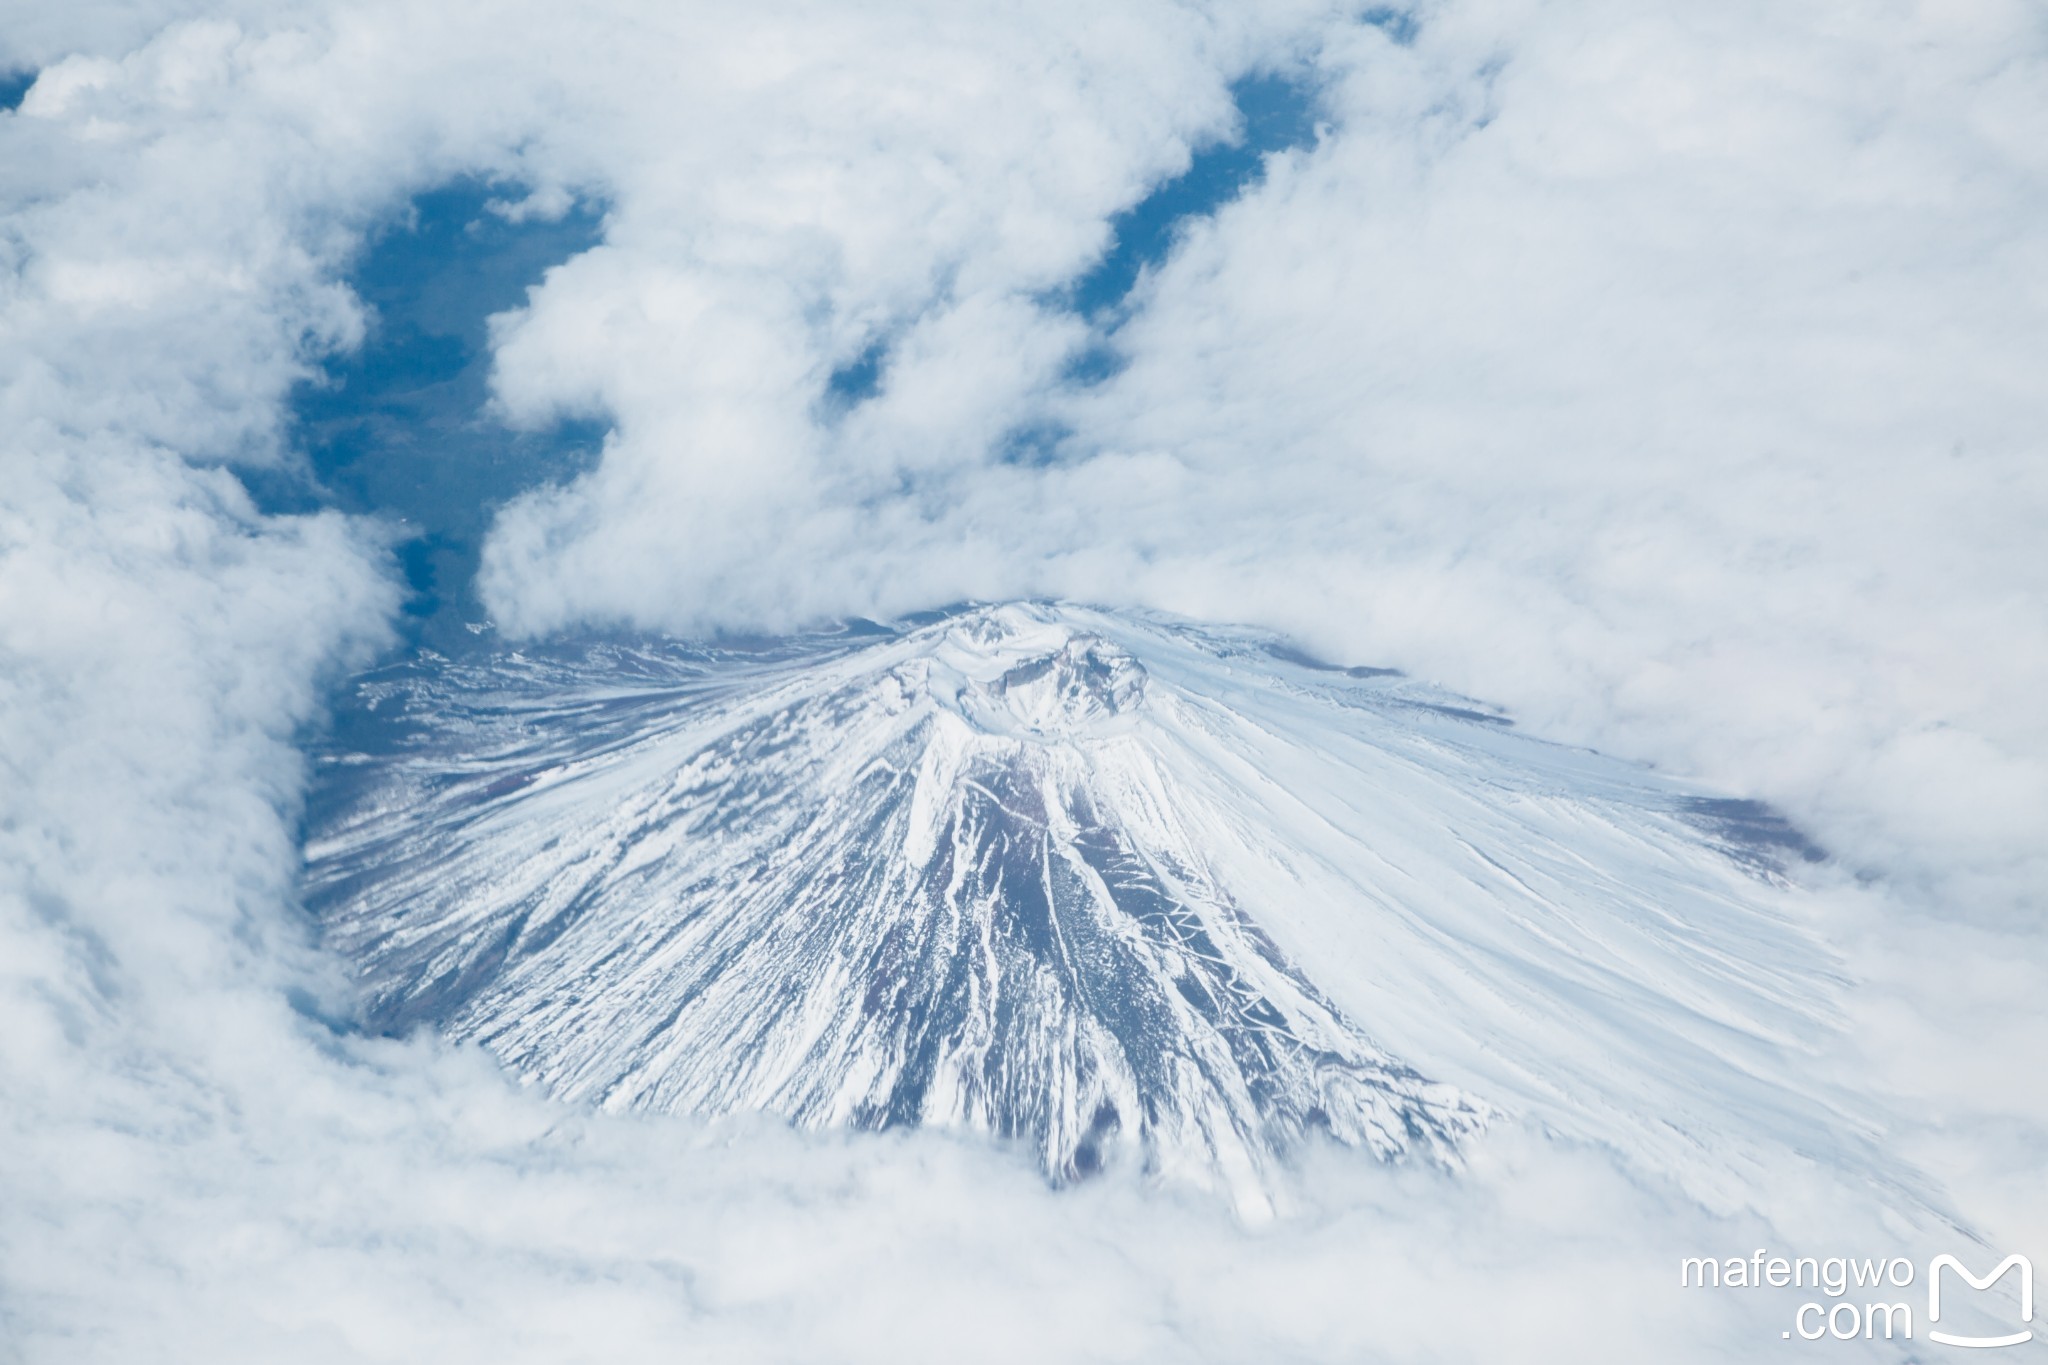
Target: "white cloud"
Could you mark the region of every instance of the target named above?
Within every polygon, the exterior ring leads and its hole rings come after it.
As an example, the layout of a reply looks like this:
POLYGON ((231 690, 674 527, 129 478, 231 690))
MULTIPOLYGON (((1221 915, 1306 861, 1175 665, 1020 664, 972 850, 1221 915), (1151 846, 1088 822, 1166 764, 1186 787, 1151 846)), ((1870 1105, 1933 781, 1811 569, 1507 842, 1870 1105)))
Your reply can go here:
MULTIPOLYGON (((262 519, 211 461, 278 457, 286 387, 363 321, 338 279, 357 236, 421 188, 469 171, 607 202, 606 244, 565 266, 494 331, 507 413, 602 410, 619 424, 598 474, 508 514, 491 551, 491 592, 508 625, 759 623, 1043 589, 1272 622, 1361 661, 1395 663, 1516 707, 1528 722, 1780 799, 1892 890, 1841 890, 1839 937, 1868 984, 1832 1072, 1953 1122, 1900 1120, 1900 1141, 1997 1233, 2039 1238, 2039 1101, 1961 1082, 1959 1038, 1997 1022, 2039 1046, 2040 829, 2048 827, 2043 524, 2044 46, 2026 7, 1993 3, 1788 14, 1782 8, 1473 4, 1431 6, 1412 49, 1313 7, 431 7, 261 8, 30 7, 5 24, 8 59, 46 65, 22 111, 0 117, 0 468, 0 1332, 25 1358, 559 1359, 569 1353, 762 1359, 957 1354, 1119 1359, 1600 1358, 1586 1322, 1613 1323, 1612 1354, 1739 1358, 1760 1329, 1740 1308, 1664 1296, 1635 1269, 1770 1233, 1708 1219, 1588 1154, 1517 1145, 1456 1189, 1330 1159, 1306 1178, 1301 1212, 1266 1231, 1123 1184, 1052 1197, 1008 1160, 929 1139, 838 1141, 583 1117, 514 1094, 473 1055, 331 1038, 284 1002, 338 991, 290 906, 298 753, 325 675, 365 656, 394 606, 375 533, 334 518, 262 519), (1107 220, 1227 122, 1230 77, 1298 53, 1316 63, 1331 127, 1143 284, 1123 375, 1084 395, 1057 382, 1074 322, 1035 301, 1100 250, 1107 220), (893 340, 881 394, 840 421, 820 409, 826 376, 880 336, 893 340), (1042 469, 996 459, 1004 431, 1039 416, 1074 428, 1072 460, 1042 469)), ((1874 1217, 1820 1182, 1783 1224, 1853 1244, 1874 1217)))
POLYGON ((787 247, 764 277, 730 269, 727 230, 765 260, 786 240, 747 197, 734 221, 649 238, 562 270, 506 330, 499 384, 516 412, 563 401, 611 410, 620 428, 604 467, 580 486, 514 508, 487 556, 486 588, 506 625, 536 630, 591 616, 675 627, 909 607, 952 596, 1050 590, 1286 623, 1336 651, 1404 665, 1514 706, 1534 723, 1783 801, 1847 857, 1973 912, 2039 905, 2048 787, 2043 559, 2031 548, 2048 503, 2041 466, 2044 236, 2043 47, 2023 8, 1993 4, 1789 21, 1765 12, 1466 4, 1431 8, 1411 49, 1371 27, 1335 28, 1317 54, 1331 126, 1149 280, 1122 342, 1132 365, 1098 392, 1062 398, 1055 380, 1075 326, 1029 297, 1079 260, 1085 242, 1027 266, 1009 236, 906 236, 923 283, 853 260, 805 299, 787 247), (820 343, 815 314, 883 313, 904 328, 877 399, 836 429, 814 418, 826 368, 859 345, 820 343), (1079 463, 1047 471, 1000 463, 1003 433, 1035 418, 1072 426, 1079 463), (1016 272, 979 268, 990 292, 933 297, 931 282, 975 250, 1016 272))
MULTIPOLYGON (((1787 801, 1858 864, 1921 877, 1949 898, 2040 904, 2039 828, 2048 816, 2048 735, 2034 699, 2048 676, 2042 559, 2030 548, 2048 502, 2038 447, 2048 400, 2029 363, 2048 337, 2039 279, 2048 241, 2036 226, 2048 195, 2038 155, 2016 150, 2005 118, 2041 118, 2047 53, 2018 10, 1890 12, 1807 30, 1758 11, 1668 16, 1583 5, 1566 14, 1507 5, 1446 7, 1409 52, 1368 35, 1328 55, 1342 131, 1188 244, 1132 327, 1133 368, 1076 414, 1109 447, 1170 452, 1230 499, 1170 495, 1167 504, 1250 562, 1260 541, 1317 507, 1306 541, 1328 587, 1281 606, 1337 649, 1368 650, 1511 704, 1539 724, 1787 801)), ((1205 609, 1273 610, 1272 578, 1248 562, 1239 587, 1205 594, 1205 609)))

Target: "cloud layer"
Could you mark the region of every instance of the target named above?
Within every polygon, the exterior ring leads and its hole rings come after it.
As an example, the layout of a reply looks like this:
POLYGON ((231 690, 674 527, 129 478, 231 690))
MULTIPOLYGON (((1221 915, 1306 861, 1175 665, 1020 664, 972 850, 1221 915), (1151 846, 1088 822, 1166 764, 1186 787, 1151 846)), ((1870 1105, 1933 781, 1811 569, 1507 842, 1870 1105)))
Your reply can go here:
MULTIPOLYGON (((368 324, 342 279, 363 235, 424 189, 470 174, 524 187, 523 213, 605 203, 605 236, 494 323, 496 398, 508 422, 596 414, 614 430, 595 472, 508 509, 487 548, 485 590, 504 628, 759 626, 1032 591, 1277 624, 1348 660, 1398 665, 1514 707, 1527 723, 1777 799, 1876 883, 1831 888, 1829 929, 1858 975, 1852 1026, 1814 1065, 1893 1104, 1896 1138, 1989 1234, 2022 1243, 2048 1230, 2037 1178, 2048 1114, 1960 1041, 1994 1025, 2043 1043, 2040 830, 2048 826, 2043 460, 2048 40, 2022 4, 1895 5, 1794 16, 1774 8, 1446 3, 1379 25, 1307 1, 1270 6, 698 6, 16 7, 0 56, 42 69, 19 113, 0 115, 0 467, 0 1358, 475 1359, 935 1357, 1532 1359, 1742 1354, 1759 1323, 1653 1290, 1638 1266, 1772 1234, 1760 1219, 1717 1221, 1599 1159, 1514 1137, 1462 1187, 1322 1160, 1277 1228, 1118 1183, 1053 1198, 1010 1159, 933 1140, 799 1141, 786 1133, 588 1119, 514 1093, 474 1056, 329 1032, 347 995, 293 907, 298 748, 327 682, 381 646, 398 597, 384 529, 332 515, 263 517, 225 466, 290 460, 289 387, 368 324), (1232 125, 1231 82, 1263 68, 1314 82, 1322 130, 1143 278, 1110 336, 1060 302, 1106 247, 1110 220, 1232 125), (875 396, 835 406, 829 376, 878 347, 875 396), (1089 386, 1069 366, 1100 343, 1124 368, 1089 386)), ((1810 1206, 1764 1211, 1800 1236, 1870 1242, 1880 1217, 1815 1179, 1810 1206)))

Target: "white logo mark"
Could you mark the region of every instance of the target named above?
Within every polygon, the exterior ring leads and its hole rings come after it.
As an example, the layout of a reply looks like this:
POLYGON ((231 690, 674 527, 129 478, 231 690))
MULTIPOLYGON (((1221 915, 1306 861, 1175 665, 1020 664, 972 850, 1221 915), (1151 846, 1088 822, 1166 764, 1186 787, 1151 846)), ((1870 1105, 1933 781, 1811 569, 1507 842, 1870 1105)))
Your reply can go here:
MULTIPOLYGON (((1941 1272, 1944 1267, 1953 1268, 1973 1289, 1987 1290, 2009 1270, 2017 1267, 2020 1275, 2021 1321, 2031 1323, 2033 1315, 2033 1272, 2029 1259, 2019 1254, 2010 1255, 1983 1278, 1976 1277, 1953 1256, 1944 1254, 1935 1257, 1929 1266, 1929 1324, 1939 1320, 1941 1299, 1941 1272)), ((1947 1345, 1976 1348, 1991 1348, 2022 1344, 2033 1339, 2031 1329, 1999 1337, 1960 1336, 1929 1328, 1929 1339, 1947 1345)))

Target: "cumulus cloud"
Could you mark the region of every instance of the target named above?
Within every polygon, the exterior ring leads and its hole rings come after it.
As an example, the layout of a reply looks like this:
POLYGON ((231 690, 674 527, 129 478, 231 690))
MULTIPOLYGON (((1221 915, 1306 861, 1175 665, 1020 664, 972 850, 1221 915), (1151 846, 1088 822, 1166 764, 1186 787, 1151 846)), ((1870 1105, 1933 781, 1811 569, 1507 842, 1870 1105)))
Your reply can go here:
POLYGON ((2043 870, 2028 834, 2048 812, 2038 696, 2048 655, 2039 623, 2042 393, 2029 361, 2043 343, 2041 143, 2043 49, 2022 8, 1992 5, 1788 24, 1760 11, 1687 12, 1446 5, 1425 12, 1409 44, 1369 24, 1327 30, 1313 58, 1327 124, 1315 150, 1276 157, 1266 183, 1189 236, 1114 340, 1129 368, 1085 393, 1059 381, 1082 329, 1036 297, 1082 256, 1042 252, 1034 274, 1000 236, 976 241, 1016 269, 983 295, 904 286, 880 396, 833 426, 813 411, 831 362, 806 335, 813 303, 715 297, 706 245, 643 241, 565 267, 505 329, 498 383, 512 407, 587 403, 619 421, 604 468, 510 512, 491 551, 487 582, 506 625, 537 630, 595 616, 677 627, 904 607, 963 591, 1128 595, 1201 613, 1279 619, 1337 651, 1401 663, 1510 703, 1544 725, 1793 802, 1851 857, 1961 902, 2034 905, 2043 870), (1075 432, 1053 469, 1016 467, 1003 437, 1035 419, 1075 432))
POLYGON ((1054 1197, 1009 1158, 926 1138, 840 1140, 574 1114, 516 1092, 474 1055, 329 1031, 346 994, 292 906, 299 751, 326 682, 380 646, 397 600, 382 530, 333 516, 263 517, 224 466, 292 460, 285 397, 325 352, 359 343, 368 320, 341 280, 365 233, 422 189, 467 174, 525 187, 530 213, 602 201, 605 236, 494 323, 497 404, 508 422, 596 413, 614 426, 598 469, 508 508, 487 553, 485 589, 504 627, 765 625, 1041 590, 1269 622, 1360 662, 1393 663, 1515 707, 1529 723, 1780 800, 1882 887, 1834 887, 1831 929, 1860 979, 1851 1024, 1818 1067, 1893 1104, 1900 1142, 1987 1232, 2038 1242, 2048 1210, 2021 1194, 2048 1123, 2010 1076, 1956 1069, 1957 1040, 1993 1024, 2042 1042, 2039 830, 2048 826, 2042 518, 2045 46, 2026 7, 1998 2, 1788 16, 1781 8, 1442 3, 1378 26, 1308 1, 1278 5, 786 6, 40 6, 3 24, 6 63, 40 70, 20 112, 0 115, 6 225, 0 236, 0 1090, 0 1335, 25 1359, 478 1357, 1093 1358, 1739 1358, 1764 1329, 1748 1307, 1670 1297, 1644 1277, 1673 1258, 1784 1233, 1860 1249, 1901 1231, 1816 1174, 1810 1206, 1718 1219, 1588 1153, 1504 1133, 1463 1183, 1318 1157, 1291 1214, 1269 1229, 1121 1180, 1054 1197), (1256 69, 1291 69, 1315 86, 1322 131, 1144 276, 1114 336, 1093 333, 1059 299, 1106 247, 1109 220, 1232 124, 1229 83, 1256 69), (875 396, 836 404, 830 375, 872 353, 875 396), (1091 387, 1068 366, 1100 342, 1125 365, 1091 387))
POLYGON ((2046 587, 2027 544, 2044 507, 2037 438, 2047 400, 2026 369, 2044 339, 2042 299, 2010 282, 2040 275, 2042 164, 2012 139, 2012 119, 2040 119, 2043 49, 1998 26, 1999 11, 1898 14, 1808 31, 1738 9, 1678 19, 1583 6, 1570 16, 1510 6, 1444 12, 1407 50, 1368 35, 1335 54, 1329 100, 1346 129, 1188 244, 1131 329, 1132 369, 1082 409, 1108 447, 1169 452, 1218 485, 1257 446, 1262 477, 1213 510, 1211 523, 1274 524, 1318 490, 1328 507, 1316 545, 1360 619, 1346 645, 1371 643, 1579 734, 1799 802, 1852 857, 1897 869, 1910 842, 1952 866, 2013 858, 2003 892, 2033 902, 2042 870, 2022 834, 2048 812, 2036 694, 2048 659, 2030 602, 2046 587))

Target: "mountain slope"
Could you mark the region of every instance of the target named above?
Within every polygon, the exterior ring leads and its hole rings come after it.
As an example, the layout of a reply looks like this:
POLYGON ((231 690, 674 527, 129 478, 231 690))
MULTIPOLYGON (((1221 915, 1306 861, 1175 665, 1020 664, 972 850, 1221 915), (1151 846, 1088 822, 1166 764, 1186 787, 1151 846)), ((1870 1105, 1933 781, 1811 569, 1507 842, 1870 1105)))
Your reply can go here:
POLYGON ((1787 915, 1775 868, 1812 850, 1761 808, 1705 798, 1615 761, 1529 739, 1473 704, 1374 670, 1333 671, 1260 636, 1139 616, 1036 604, 981 608, 896 630, 715 649, 656 643, 425 659, 368 680, 324 772, 308 848, 307 893, 330 942, 358 966, 369 1025, 396 1031, 424 1022, 482 1043, 525 1079, 605 1107, 721 1112, 763 1108, 807 1125, 940 1125, 1025 1142, 1055 1179, 1120 1161, 1251 1192, 1307 1134, 1456 1166, 1461 1143, 1497 1111, 1526 1114, 1711 1184, 1731 1182, 1760 1144, 1809 1139, 1816 1123, 1860 1140, 1792 1074, 1801 1043, 1828 1027, 1827 957, 1787 915))

